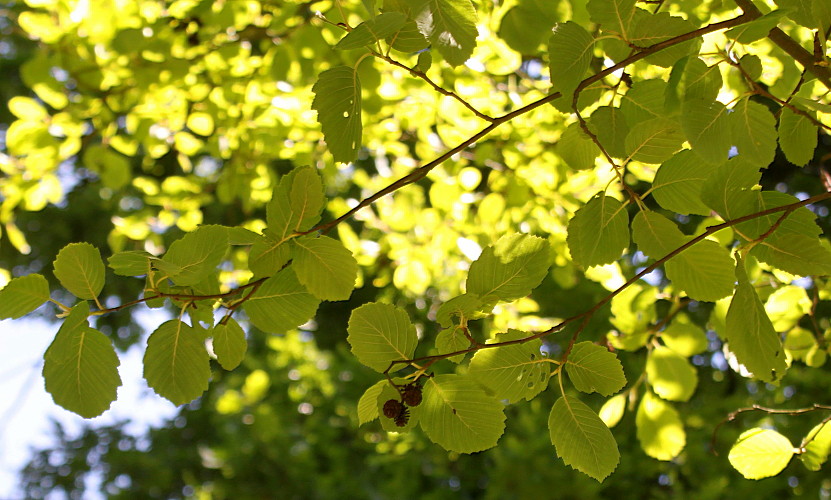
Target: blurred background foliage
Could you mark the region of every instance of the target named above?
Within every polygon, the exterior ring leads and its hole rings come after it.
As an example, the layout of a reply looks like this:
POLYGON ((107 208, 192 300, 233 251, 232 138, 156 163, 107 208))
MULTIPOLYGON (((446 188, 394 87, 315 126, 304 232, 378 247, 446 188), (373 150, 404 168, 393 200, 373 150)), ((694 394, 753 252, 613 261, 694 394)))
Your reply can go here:
MULTIPOLYGON (((831 480, 794 462, 778 477, 747 482, 728 465, 725 454, 743 428, 771 424, 796 442, 817 422, 812 416, 746 414, 713 437, 714 426, 733 410, 755 403, 801 408, 828 397, 828 372, 794 364, 781 388, 750 381, 727 367, 718 336, 708 327, 708 349, 694 358, 700 385, 690 402, 678 404, 687 433, 685 451, 673 461, 660 462, 645 456, 636 437, 634 411, 628 410, 614 432, 622 453, 619 469, 601 485, 557 461, 545 427, 553 393, 509 409, 508 427, 497 448, 469 456, 447 453, 419 433, 387 435, 377 421, 358 427, 355 402, 377 379, 348 352, 344 342, 349 311, 370 300, 384 300, 406 308, 424 339, 436 336, 436 307, 459 292, 466 268, 482 247, 515 230, 548 235, 556 257, 550 275, 530 298, 499 307, 494 318, 472 324, 477 335, 512 328, 539 330, 590 307, 644 263, 634 259, 585 273, 567 257, 565 226, 574 211, 615 178, 609 168, 571 171, 554 147, 568 118, 546 106, 520 117, 444 163, 423 180, 381 200, 337 228, 337 235, 360 261, 358 288, 349 301, 323 304, 314 321, 283 337, 251 332, 248 355, 240 369, 226 373, 216 364, 209 391, 165 426, 136 437, 120 426, 87 427, 82 435, 70 435, 56 425, 54 446, 36 451, 20 478, 28 498, 59 492, 81 499, 93 475, 108 498, 624 498, 831 497, 831 480)), ((336 64, 354 64, 363 52, 331 50, 344 31, 336 23, 356 25, 367 17, 373 1, 211 0, 0 0, 0 265, 4 280, 31 272, 51 273, 51 263, 60 248, 71 241, 88 241, 108 252, 136 249, 157 253, 202 222, 262 229, 266 203, 279 176, 300 165, 316 165, 328 187, 328 216, 337 217, 360 200, 478 131, 484 124, 454 99, 441 95, 403 69, 369 58, 360 63, 364 113, 364 145, 358 162, 333 165, 311 108, 311 87, 320 72, 336 64)), ((498 115, 544 96, 548 90, 544 35, 558 20, 588 21, 583 1, 512 0, 477 3, 482 36, 472 58, 462 70, 435 63, 428 76, 490 115, 498 115)), ((653 284, 643 283, 644 294, 615 300, 615 324, 609 307, 596 314, 583 336, 597 341, 629 320, 631 329, 657 324, 668 314, 673 301, 653 284)), ((779 155, 762 180, 766 188, 813 194, 822 190, 816 171, 830 147, 823 136, 814 162, 799 171, 779 155)), ((143 341, 148 332, 129 313, 99 317, 97 327, 112 337, 121 350, 143 341)), ((731 2, 666 1, 666 9, 698 20, 727 15, 731 2)), ((109 279, 104 292, 108 305, 128 301, 141 294, 142 280, 109 279)), ((235 250, 221 274, 227 286, 247 280, 244 250, 235 250)), ((621 355, 629 381, 637 380, 646 359, 643 351, 621 355)), ((643 192, 655 173, 651 166, 633 167, 626 182, 643 192)), ((687 309, 693 323, 706 328, 712 306, 692 304, 687 309)), ((786 64, 769 83, 799 76, 786 64)), ((392 56, 412 67, 418 56, 393 50, 392 56)), ((678 220, 689 234, 701 224, 700 219, 678 220)), ((550 353, 562 350, 560 335, 546 343, 550 353)), ((827 317, 827 303, 820 301, 818 317, 827 317)), ((638 64, 643 79, 655 68, 638 64)), ((596 410, 604 400, 583 397, 596 410)), ((775 50, 762 44, 760 55, 775 50)))

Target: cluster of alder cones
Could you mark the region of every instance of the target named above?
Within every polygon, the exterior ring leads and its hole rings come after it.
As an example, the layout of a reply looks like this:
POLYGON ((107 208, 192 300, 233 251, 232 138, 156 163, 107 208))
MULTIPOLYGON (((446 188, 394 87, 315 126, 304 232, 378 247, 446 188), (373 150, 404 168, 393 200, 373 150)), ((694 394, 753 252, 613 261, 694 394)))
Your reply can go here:
POLYGON ((400 388, 401 400, 391 399, 385 402, 383 408, 383 412, 386 417, 394 420, 397 427, 405 427, 409 421, 409 407, 414 407, 419 405, 422 400, 422 390, 418 383, 409 383, 400 388))

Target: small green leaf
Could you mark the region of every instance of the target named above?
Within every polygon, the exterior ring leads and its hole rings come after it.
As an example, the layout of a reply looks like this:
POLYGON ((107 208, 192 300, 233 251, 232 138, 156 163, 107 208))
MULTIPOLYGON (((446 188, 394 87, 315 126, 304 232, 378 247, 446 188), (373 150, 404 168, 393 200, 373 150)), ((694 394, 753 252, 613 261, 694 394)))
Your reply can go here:
POLYGON ((612 397, 605 402, 598 412, 600 419, 610 428, 615 427, 623 417, 626 406, 627 399, 625 394, 619 394, 612 397))
POLYGON ((232 370, 238 366, 244 358, 247 350, 247 344, 244 331, 234 318, 228 318, 227 322, 218 324, 212 329, 210 335, 213 339, 212 343, 214 352, 220 365, 226 370, 232 370))
POLYGON ((783 435, 771 429, 753 428, 742 433, 729 452, 728 458, 732 466, 747 479, 760 479, 777 475, 788 465, 794 453, 794 448, 790 441, 783 435))
POLYGON ((361 88, 357 71, 350 67, 344 66, 336 66, 320 74, 312 89, 315 95, 311 108, 318 112, 318 120, 321 125, 326 143, 336 162, 347 163, 355 160, 361 145, 362 128, 361 117, 361 88))
POLYGON ((777 144, 777 135, 775 119, 770 111, 762 104, 743 98, 733 109, 729 116, 731 121, 730 128, 732 130, 734 143, 738 150, 738 154, 750 161, 760 168, 765 168, 773 161, 777 144))
POLYGON ((100 294, 103 288, 105 279, 105 266, 98 249, 89 243, 73 243, 64 247, 58 254, 53 264, 54 268, 54 273, 60 282, 67 290, 80 299, 93 300, 100 294))
POLYGON ((588 393, 597 392, 607 397, 617 392, 625 386, 626 380, 622 366, 616 355, 604 347, 585 340, 574 345, 568 357, 565 367, 570 379, 576 388, 582 392, 588 393))
POLYGON ((673 321, 661 334, 661 338, 668 347, 677 353, 683 356, 688 357, 704 352, 708 346, 708 340, 703 329, 695 324, 683 321, 684 316, 677 316, 673 321))
POLYGON ((52 396, 55 403, 85 418, 91 418, 99 415, 108 409, 117 396, 117 388, 122 384, 117 369, 120 363, 112 343, 104 334, 88 326, 89 306, 87 302, 79 302, 70 312, 44 356, 43 373, 46 389, 52 396))
POLYGON ((358 402, 357 409, 359 424, 360 425, 370 422, 379 417, 378 405, 377 403, 383 388, 389 384, 385 379, 377 382, 366 390, 360 398, 358 402))
POLYGON ((645 453, 658 460, 668 461, 678 456, 686 444, 686 434, 677 411, 670 405, 648 391, 643 396, 636 415, 637 436, 645 453))
POLYGON ((775 382, 781 379, 787 369, 783 346, 778 335, 775 331, 753 286, 749 281, 745 269, 744 261, 739 257, 736 268, 737 287, 726 316, 726 330, 728 347, 738 361, 758 378, 766 382, 775 382))
MULTIPOLYGON (((351 346, 351 350, 361 363, 379 372, 383 372, 389 368, 392 361, 411 359, 418 342, 415 328, 405 310, 392 305, 380 303, 368 303, 352 311, 347 328, 348 334, 347 340, 351 346)), ((398 365, 400 369, 406 365, 398 365)))
POLYGON ((695 369, 686 358, 666 347, 658 346, 651 351, 647 357, 645 372, 655 393, 663 399, 673 401, 688 401, 695 391, 698 381, 697 373, 695 369))
POLYGON ((705 162, 690 150, 682 150, 661 165, 655 175, 652 194, 659 205, 664 208, 682 214, 709 215, 711 210, 701 199, 701 191, 706 181, 715 169, 715 165, 705 162))
POLYGON ((153 256, 149 253, 144 251, 122 251, 111 255, 107 260, 109 266, 117 275, 124 276, 142 276, 147 275, 150 269, 150 260, 153 256))
POLYGON ((277 239, 271 232, 267 230, 264 235, 258 237, 252 246, 249 255, 249 268, 256 278, 267 277, 272 276, 282 269, 291 259, 291 246, 284 241, 277 239))
POLYGON ((667 114, 665 107, 665 97, 667 84, 664 80, 658 79, 636 81, 627 93, 622 96, 621 100, 620 109, 626 118, 626 121, 631 130, 637 125, 648 120, 652 120, 658 118, 666 118, 667 114))
POLYGON ((827 422, 821 422, 811 429, 803 441, 805 451, 800 456, 800 458, 807 469, 813 471, 819 471, 828 458, 831 451, 831 423, 827 422))
POLYGON ((555 148, 556 152, 570 168, 577 170, 587 170, 595 167, 595 161, 601 152, 599 148, 589 136, 583 131, 578 123, 572 123, 563 132, 559 139, 555 148))
POLYGON ((427 379, 423 389, 423 400, 420 406, 421 410, 420 425, 430 440, 448 450, 460 453, 472 453, 494 447, 505 430, 505 416, 502 404, 469 379, 460 375, 443 374, 427 379))
POLYGON ((780 114, 778 132, 780 147, 789 161, 798 166, 804 166, 813 158, 818 140, 818 128, 806 115, 798 114, 788 107, 783 107, 780 114))
MULTIPOLYGON (((551 364, 540 354, 541 340, 537 339, 529 342, 488 349, 482 349, 476 352, 470 362, 469 373, 473 379, 500 400, 506 400, 510 404, 523 399, 530 400, 547 388, 551 364)), ((491 343, 497 343, 526 338, 530 334, 516 330, 510 330, 506 333, 497 334, 491 343)))
POLYGON ((387 43, 397 50, 406 53, 415 53, 428 48, 430 44, 425 37, 419 30, 418 26, 414 20, 407 20, 400 30, 386 38, 387 43))
POLYGON ((358 266, 357 262, 350 251, 344 247, 341 242, 325 236, 314 237, 310 235, 294 239, 292 252, 293 256, 293 265, 299 281, 313 294, 319 299, 332 301, 348 299, 354 289, 357 276, 358 266))
POLYGON ((208 225, 197 228, 172 244, 161 260, 156 260, 153 264, 167 275, 177 286, 190 286, 199 284, 218 267, 227 252, 229 245, 227 231, 220 226, 208 225))
POLYGON ((466 284, 467 292, 478 295, 484 299, 491 297, 504 301, 512 301, 528 295, 532 289, 539 285, 547 273, 550 265, 550 252, 548 240, 526 234, 511 234, 502 237, 493 245, 486 248, 477 260, 471 264, 466 284))
MULTIPOLYGON (((470 342, 463 333, 460 326, 451 326, 440 331, 437 335, 435 343, 437 354, 441 355, 464 350, 470 347, 470 342)), ((460 354, 449 358, 450 361, 459 364, 464 358, 466 354, 460 354)))
POLYGON ((252 323, 261 330, 272 333, 283 333, 307 322, 315 313, 321 301, 313 296, 298 280, 292 267, 287 267, 262 283, 255 293, 242 305, 252 323))
POLYGON ((628 215, 623 204, 619 201, 601 192, 576 212, 574 217, 569 221, 567 243, 573 259, 576 263, 584 267, 608 264, 617 260, 629 245, 628 215))
POLYGON ((427 38, 451 66, 457 66, 466 62, 470 57, 476 45, 476 38, 478 34, 476 26, 476 11, 470 0, 430 0, 413 3, 417 10, 412 13, 420 32, 427 38))
POLYGON ((0 319, 16 319, 26 315, 33 311, 39 307, 50 298, 49 285, 44 276, 37 274, 29 274, 29 275, 12 279, 6 285, 0 292, 0 319))
POLYGON ((807 236, 802 234, 791 234, 781 233, 777 232, 757 244, 750 253, 760 261, 792 274, 802 276, 831 274, 831 251, 826 247, 822 245, 819 238, 807 236))
POLYGON ((728 153, 733 144, 731 134, 727 108, 719 102, 708 101, 700 99, 686 99, 682 106, 681 122, 684 133, 694 152, 707 162, 715 164, 720 164, 727 160, 728 153))
POLYGON ((631 129, 625 140, 625 148, 630 158, 636 161, 653 164, 660 164, 669 159, 681 148, 684 138, 677 121, 664 118, 656 118, 639 124, 631 129))
POLYGON ((748 191, 758 183, 761 177, 760 166, 749 158, 739 155, 715 167, 701 188, 701 199, 710 209, 714 210, 727 220, 736 218, 752 211, 753 197, 748 191))
POLYGON ((359 48, 373 44, 394 34, 400 30, 406 21, 406 16, 400 12, 387 12, 379 15, 374 19, 368 20, 360 24, 353 29, 336 44, 334 48, 341 50, 347 50, 359 48))
POLYGON ((448 327, 454 324, 454 317, 457 324, 465 324, 468 320, 481 318, 487 315, 481 311, 487 307, 478 296, 471 294, 463 294, 449 300, 441 305, 436 314, 436 318, 440 325, 444 327, 448 327))
MULTIPOLYGON (((620 108, 609 106, 601 106, 594 111, 589 120, 589 128, 597 137, 600 143, 611 156, 618 158, 626 158, 625 139, 629 132, 629 128, 624 115, 620 108)), ((597 155, 597 152, 591 160, 592 166, 597 155)))
MULTIPOLYGON (((636 11, 634 27, 628 40, 633 44, 640 47, 648 47, 686 33, 694 31, 695 27, 690 21, 678 16, 673 16, 665 12, 661 12, 649 15, 638 9, 636 11)), ((679 43, 659 51, 646 57, 646 61, 652 64, 664 67, 670 67, 681 58, 697 52, 701 45, 701 41, 698 37, 683 43, 679 43)))
POLYGON ((156 393, 177 405, 189 403, 200 396, 208 387, 208 383, 211 376, 209 357, 204 344, 204 335, 201 331, 177 320, 170 320, 159 326, 149 337, 144 358, 144 377, 156 393))
POLYGON ((629 39, 630 32, 634 23, 636 8, 636 0, 591 0, 587 3, 586 7, 591 17, 592 22, 599 24, 605 32, 616 33, 622 36, 625 40, 629 39))
POLYGON ((592 52, 594 45, 594 38, 582 26, 572 21, 556 24, 549 40, 549 63, 552 86, 552 91, 559 91, 565 96, 572 95, 588 69, 592 58, 592 52))
POLYGON ((594 411, 578 399, 570 396, 563 396, 555 402, 549 416, 548 424, 551 441, 555 447, 557 455, 569 466, 601 482, 613 472, 619 463, 620 456, 616 442, 610 430, 594 411))
POLYGON ((310 230, 320 219, 320 214, 324 207, 326 201, 322 182, 320 175, 314 167, 307 166, 295 169, 289 175, 284 178, 286 184, 281 180, 281 191, 286 193, 289 181, 291 185, 288 194, 293 223, 290 227, 291 232, 310 230))

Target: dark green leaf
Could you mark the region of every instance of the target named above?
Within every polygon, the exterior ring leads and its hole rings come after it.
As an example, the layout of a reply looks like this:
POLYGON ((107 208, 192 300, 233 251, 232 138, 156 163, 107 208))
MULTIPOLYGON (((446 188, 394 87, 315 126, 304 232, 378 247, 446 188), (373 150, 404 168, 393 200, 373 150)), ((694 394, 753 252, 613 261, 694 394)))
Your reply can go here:
POLYGON ((318 120, 321 125, 326 143, 336 162, 348 163, 356 159, 358 151, 361 145, 362 127, 361 118, 361 87, 357 71, 347 66, 337 66, 321 73, 317 81, 312 88, 315 96, 311 107, 318 112, 318 120))
POLYGON ((31 274, 26 276, 12 279, 0 292, 0 319, 16 319, 26 315, 33 311, 39 307, 50 298, 50 293, 48 283, 42 275, 38 274, 31 274))
POLYGON ((313 296, 298 280, 292 267, 287 267, 262 283, 255 293, 242 305, 254 326, 266 332, 282 333, 302 325, 312 317, 319 306, 320 300, 313 296))
POLYGON ((576 212, 574 217, 569 221, 567 243, 573 259, 576 263, 584 267, 608 264, 617 260, 629 245, 628 215, 623 204, 619 201, 605 195, 602 191, 576 212))

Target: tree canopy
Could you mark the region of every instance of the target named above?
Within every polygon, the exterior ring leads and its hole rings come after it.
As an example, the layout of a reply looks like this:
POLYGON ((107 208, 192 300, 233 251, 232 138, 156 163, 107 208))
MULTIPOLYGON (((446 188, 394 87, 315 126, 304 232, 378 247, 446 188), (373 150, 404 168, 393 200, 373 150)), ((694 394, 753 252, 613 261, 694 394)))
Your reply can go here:
POLYGON ((57 444, 34 455, 23 476, 27 495, 40 497, 56 487, 78 496, 91 469, 101 476, 101 488, 113 497, 264 498, 279 490, 287 498, 338 498, 345 490, 369 498, 491 498, 539 495, 568 480, 562 498, 640 492, 646 497, 784 495, 829 493, 831 485, 821 472, 831 448, 827 361, 831 339, 831 247, 827 238, 831 115, 829 49, 831 6, 826 0, 588 0, 333 0, 28 0, 3 2, 1 62, 18 76, 2 83, 4 132, 0 162, 0 257, 6 285, 0 292, 0 319, 42 315, 55 320, 56 338, 44 354, 43 379, 55 403, 87 419, 103 414, 117 397, 119 352, 140 342, 148 387, 183 409, 169 427, 130 437, 121 426, 93 427, 77 438, 56 429, 57 444), (147 328, 134 318, 140 308, 156 308, 165 319, 147 328))

